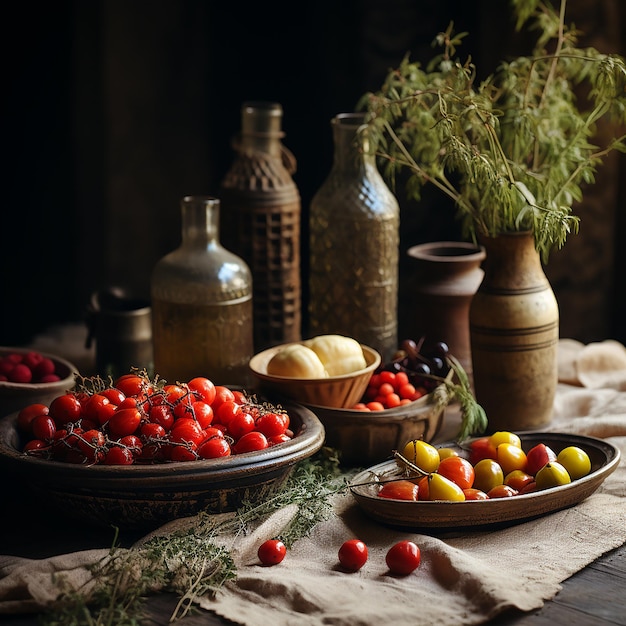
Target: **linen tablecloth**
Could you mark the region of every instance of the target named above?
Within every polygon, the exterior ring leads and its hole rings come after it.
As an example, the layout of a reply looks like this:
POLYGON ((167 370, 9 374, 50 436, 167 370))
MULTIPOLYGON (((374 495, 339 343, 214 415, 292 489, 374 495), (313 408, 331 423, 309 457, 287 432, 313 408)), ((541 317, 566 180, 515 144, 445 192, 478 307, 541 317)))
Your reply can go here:
MULTIPOLYGON (((202 600, 201 606, 242 626, 322 626, 371 626, 383 623, 443 625, 481 624, 512 606, 527 612, 538 608, 560 590, 560 583, 608 551, 626 543, 626 348, 612 340, 585 345, 565 338, 559 344, 559 382, 552 421, 546 431, 581 434, 606 439, 618 447, 623 455, 619 466, 593 495, 571 508, 501 530, 479 531, 450 536, 395 530, 373 522, 363 514, 350 495, 338 495, 334 502, 334 516, 316 526, 308 537, 298 540, 281 564, 271 567, 260 566, 255 552, 262 541, 275 535, 284 525, 285 517, 294 514, 290 508, 277 512, 251 534, 232 542, 233 555, 238 569, 237 579, 228 583, 213 599, 202 600), (407 577, 395 577, 388 573, 384 557, 390 545, 405 538, 417 542, 423 558, 420 567, 407 577), (369 547, 369 560, 359 572, 347 573, 338 566, 337 551, 343 540, 360 537, 369 547)), ((40 560, 0 557, 0 613, 36 612, 58 593, 51 581, 51 572, 65 572, 76 585, 89 578, 84 566, 103 556, 107 551, 92 550, 40 560)), ((178 526, 193 522, 193 518, 172 523, 178 526)))

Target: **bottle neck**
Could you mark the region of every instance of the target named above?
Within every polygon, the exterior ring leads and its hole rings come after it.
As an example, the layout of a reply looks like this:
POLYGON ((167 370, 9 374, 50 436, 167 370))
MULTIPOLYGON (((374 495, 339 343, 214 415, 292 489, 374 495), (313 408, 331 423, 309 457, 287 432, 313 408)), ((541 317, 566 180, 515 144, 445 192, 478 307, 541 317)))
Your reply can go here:
POLYGON ((219 244, 219 222, 220 200, 216 198, 207 196, 186 196, 181 202, 182 224, 182 241, 185 246, 206 246, 219 244))
POLYGON ((281 140, 285 134, 281 131, 282 115, 282 107, 279 103, 251 102, 243 104, 242 111, 242 128, 240 138, 240 145, 243 150, 249 150, 263 152, 277 158, 281 158, 281 140))
POLYGON ((359 130, 365 123, 365 115, 358 113, 338 114, 331 122, 334 146, 334 156, 333 167, 336 171, 353 172, 360 171, 368 167, 375 166, 374 156, 369 154, 367 141, 359 130))

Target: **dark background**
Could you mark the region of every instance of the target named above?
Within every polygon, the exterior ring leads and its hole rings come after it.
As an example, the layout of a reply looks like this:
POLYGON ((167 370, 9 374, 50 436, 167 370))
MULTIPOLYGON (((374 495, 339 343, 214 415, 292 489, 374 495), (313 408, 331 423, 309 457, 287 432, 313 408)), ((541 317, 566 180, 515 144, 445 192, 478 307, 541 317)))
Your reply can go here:
MULTIPOLYGON (((378 89, 388 71, 410 50, 414 60, 428 61, 433 37, 453 20, 457 30, 471 33, 459 54, 473 58, 482 74, 490 73, 501 58, 512 52, 530 52, 522 38, 515 34, 506 0, 326 0, 295 4, 200 0, 62 0, 55 2, 6 3, 3 20, 3 188, 0 232, 2 257, 0 345, 21 345, 55 324, 82 321, 90 292, 109 284, 124 285, 140 295, 148 295, 150 271, 157 260, 180 243, 179 201, 185 194, 218 194, 218 185, 233 159, 229 141, 240 128, 242 102, 253 100, 278 101, 284 108, 285 144, 298 160, 295 177, 302 199, 303 273, 306 269, 308 204, 330 169, 332 154, 330 119, 338 113, 352 110, 365 91, 378 89)), ((612 156, 576 211, 582 217, 581 234, 571 237, 563 251, 553 254, 546 269, 561 307, 561 335, 587 342, 611 337, 626 342, 625 262, 624 157, 612 156)), ((605 52, 625 53, 626 8, 621 0, 569 0, 569 18, 587 33, 585 41, 605 52)), ((426 241, 459 238, 451 208, 429 195, 418 207, 400 199, 402 210, 401 259, 409 246, 426 241)), ((401 308, 408 268, 401 264, 401 308)))

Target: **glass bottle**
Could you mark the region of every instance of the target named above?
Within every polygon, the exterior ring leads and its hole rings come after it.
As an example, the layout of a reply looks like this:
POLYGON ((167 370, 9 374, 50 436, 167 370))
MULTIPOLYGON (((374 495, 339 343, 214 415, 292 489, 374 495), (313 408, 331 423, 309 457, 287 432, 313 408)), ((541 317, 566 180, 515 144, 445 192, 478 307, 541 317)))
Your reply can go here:
POLYGON ((222 212, 222 239, 227 247, 242 257, 250 267, 253 277, 254 344, 256 352, 281 343, 300 341, 301 337, 301 317, 300 234, 301 204, 300 195, 291 175, 296 171, 296 160, 280 141, 284 134, 281 129, 283 111, 280 104, 269 102, 246 102, 242 107, 242 128, 232 145, 237 156, 221 184, 222 212))
POLYGON ((231 384, 245 386, 248 382, 248 362, 253 354, 252 305, 252 279, 250 269, 244 261, 221 245, 219 237, 220 200, 214 197, 200 196, 187 196, 181 200, 182 222, 182 241, 180 246, 157 262, 151 275, 151 292, 153 327, 154 366, 156 374, 169 382, 188 381, 197 376, 205 376, 221 386, 231 384))
POLYGON ((389 360, 397 349, 399 248, 399 205, 377 169, 375 159, 359 129, 365 123, 365 113, 338 114, 331 122, 334 146, 334 158, 330 173, 311 201, 310 216, 309 330, 311 335, 338 333, 350 336, 380 352, 384 360, 389 360))

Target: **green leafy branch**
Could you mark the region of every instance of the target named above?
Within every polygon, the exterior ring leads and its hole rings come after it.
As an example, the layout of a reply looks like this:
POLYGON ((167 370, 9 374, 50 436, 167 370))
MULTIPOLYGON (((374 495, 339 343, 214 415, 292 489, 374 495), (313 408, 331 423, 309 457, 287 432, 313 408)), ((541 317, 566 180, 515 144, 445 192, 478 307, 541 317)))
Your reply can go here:
POLYGON ((328 518, 332 512, 332 496, 347 489, 346 478, 340 473, 338 457, 334 451, 324 448, 313 457, 298 463, 282 488, 261 503, 246 500, 233 514, 213 515, 200 512, 192 527, 151 538, 140 546, 127 549, 119 547, 117 535, 107 556, 91 567, 92 580, 82 588, 74 591, 60 573, 54 579, 60 592, 60 598, 41 620, 48 626, 137 626, 144 616, 146 596, 158 592, 170 592, 179 596, 171 621, 176 621, 194 611, 199 597, 213 597, 228 581, 236 579, 237 569, 229 549, 220 542, 221 537, 227 536, 236 538, 249 533, 252 528, 266 519, 274 512, 288 505, 297 505, 298 512, 279 534, 289 548, 299 539, 309 534, 316 524, 328 518))
POLYGON ((476 68, 470 57, 464 63, 454 56, 466 33, 455 34, 452 23, 434 38, 433 45, 443 49, 424 67, 405 56, 398 68, 389 72, 379 92, 364 94, 358 107, 369 111, 369 122, 363 129, 387 179, 395 188, 398 172, 405 171, 407 196, 419 201, 425 184, 433 185, 454 201, 464 234, 475 241, 481 236, 496 236, 505 232, 531 230, 544 262, 553 248, 563 246, 569 234, 579 231, 579 217, 572 214, 572 205, 583 198, 583 185, 593 183, 597 166, 613 151, 626 152, 626 136, 621 134, 601 147, 594 145, 598 123, 605 118, 616 124, 626 123, 626 62, 618 55, 602 54, 593 48, 577 48, 578 31, 565 25, 566 0, 561 0, 558 12, 551 4, 537 0, 512 0, 518 30, 527 25, 539 33, 532 54, 501 63, 493 74, 478 83, 476 68))

